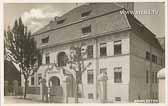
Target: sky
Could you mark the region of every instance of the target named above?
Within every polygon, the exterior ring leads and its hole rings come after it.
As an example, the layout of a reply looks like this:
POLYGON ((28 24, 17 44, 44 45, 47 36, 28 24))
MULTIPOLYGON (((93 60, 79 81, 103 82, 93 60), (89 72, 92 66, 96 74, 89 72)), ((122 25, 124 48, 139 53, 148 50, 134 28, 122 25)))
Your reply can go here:
MULTIPOLYGON (((8 26, 12 26, 15 20, 21 17, 25 25, 27 25, 29 29, 32 32, 34 32, 45 26, 47 24, 52 20, 53 20, 55 16, 60 16, 64 14, 74 8, 83 4, 79 3, 48 3, 50 4, 44 3, 7 3, 9 4, 4 4, 4 28, 7 28, 8 26)), ((134 10, 157 10, 158 12, 158 14, 152 15, 135 15, 136 18, 142 23, 158 37, 164 37, 165 26, 164 17, 164 3, 160 3, 162 2, 158 3, 135 3, 134 6, 134 10)))

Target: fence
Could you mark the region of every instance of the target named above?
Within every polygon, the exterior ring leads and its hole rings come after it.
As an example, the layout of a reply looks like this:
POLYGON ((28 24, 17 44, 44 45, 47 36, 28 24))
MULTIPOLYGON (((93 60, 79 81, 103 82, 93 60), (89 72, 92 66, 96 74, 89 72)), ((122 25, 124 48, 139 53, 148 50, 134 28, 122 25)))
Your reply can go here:
POLYGON ((27 92, 27 94, 31 94, 40 95, 40 87, 28 87, 27 92))

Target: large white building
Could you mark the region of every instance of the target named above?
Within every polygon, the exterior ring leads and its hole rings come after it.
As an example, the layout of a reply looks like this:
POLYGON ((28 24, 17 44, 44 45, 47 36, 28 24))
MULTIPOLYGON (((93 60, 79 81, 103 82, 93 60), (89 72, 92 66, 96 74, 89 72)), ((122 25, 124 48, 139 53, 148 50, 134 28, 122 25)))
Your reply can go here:
POLYGON ((55 20, 51 22, 33 35, 37 43, 37 47, 42 51, 42 63, 35 75, 30 78, 29 90, 28 93, 33 98, 46 99, 47 96, 50 97, 50 101, 61 102, 74 102, 76 89, 75 82, 75 74, 73 70, 69 68, 69 64, 65 64, 65 55, 69 56, 71 52, 70 48, 81 43, 85 43, 84 48, 88 50, 87 56, 85 57, 84 64, 92 63, 82 74, 82 85, 79 86, 79 102, 134 102, 135 100, 156 99, 158 98, 158 88, 157 73, 164 65, 164 52, 154 34, 149 30, 131 14, 121 14, 122 11, 133 9, 133 3, 125 3, 121 4, 109 3, 90 3, 77 7, 60 17, 55 17, 55 20), (47 94, 48 91, 50 95, 47 94))

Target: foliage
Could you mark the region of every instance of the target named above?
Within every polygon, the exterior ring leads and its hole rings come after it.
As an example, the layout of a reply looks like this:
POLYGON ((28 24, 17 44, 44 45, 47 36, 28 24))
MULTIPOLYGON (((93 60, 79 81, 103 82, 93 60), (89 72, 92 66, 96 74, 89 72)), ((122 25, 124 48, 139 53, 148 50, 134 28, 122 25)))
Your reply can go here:
POLYGON ((7 31, 4 32, 5 40, 5 54, 6 58, 10 59, 13 62, 19 65, 20 70, 22 75, 24 76, 25 84, 25 91, 24 98, 26 98, 26 93, 28 85, 28 80, 30 76, 34 75, 34 74, 36 71, 35 66, 37 62, 37 59, 39 55, 39 52, 36 46, 36 42, 34 40, 32 36, 31 38, 31 33, 27 28, 22 22, 21 18, 18 19, 20 20, 16 20, 12 29, 9 26, 7 30, 7 31))

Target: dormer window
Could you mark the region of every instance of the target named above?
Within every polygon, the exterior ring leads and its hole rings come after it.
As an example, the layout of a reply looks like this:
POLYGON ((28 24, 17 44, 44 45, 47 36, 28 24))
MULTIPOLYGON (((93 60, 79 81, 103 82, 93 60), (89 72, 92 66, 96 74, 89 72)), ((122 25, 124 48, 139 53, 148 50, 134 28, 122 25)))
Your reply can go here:
POLYGON ((91 11, 88 11, 83 13, 82 12, 81 17, 85 17, 90 15, 91 11))
POLYGON ((49 35, 48 37, 46 37, 42 39, 41 40, 42 43, 48 43, 49 39, 49 35))
POLYGON ((82 29, 82 33, 85 35, 91 32, 91 24, 90 26, 84 27, 82 29))
POLYGON ((57 24, 63 24, 65 20, 64 18, 63 20, 61 20, 57 21, 57 24))

